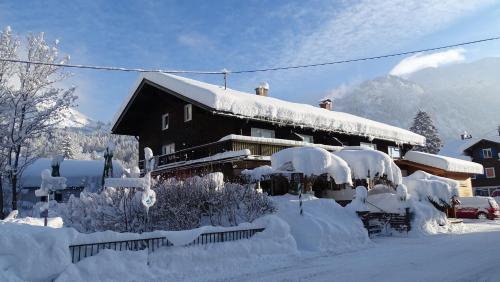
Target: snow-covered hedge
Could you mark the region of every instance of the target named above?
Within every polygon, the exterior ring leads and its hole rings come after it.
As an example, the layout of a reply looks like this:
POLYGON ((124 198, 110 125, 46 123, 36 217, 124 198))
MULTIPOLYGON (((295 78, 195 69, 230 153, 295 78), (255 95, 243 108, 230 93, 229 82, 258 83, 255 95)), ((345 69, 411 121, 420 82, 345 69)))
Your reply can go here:
POLYGON ((147 213, 141 202, 142 191, 131 188, 118 188, 108 187, 100 193, 94 193, 82 192, 79 198, 71 197, 67 203, 57 205, 53 214, 62 217, 66 226, 73 227, 81 232, 91 232, 109 230, 120 232, 142 232, 150 230, 183 230, 196 228, 204 225, 233 226, 243 222, 251 222, 264 215, 275 212, 276 208, 270 197, 265 194, 257 192, 253 186, 230 183, 224 183, 219 175, 212 174, 205 177, 195 177, 182 181, 171 179, 158 181, 152 188, 156 193, 156 203, 147 213))

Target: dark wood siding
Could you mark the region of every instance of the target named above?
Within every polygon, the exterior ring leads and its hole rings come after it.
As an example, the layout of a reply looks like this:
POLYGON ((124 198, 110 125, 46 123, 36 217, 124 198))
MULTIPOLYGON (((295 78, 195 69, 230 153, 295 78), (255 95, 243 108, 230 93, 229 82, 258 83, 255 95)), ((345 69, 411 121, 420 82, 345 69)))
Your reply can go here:
POLYGON ((466 150, 467 153, 472 156, 472 161, 482 164, 484 168, 493 167, 495 171, 496 178, 488 178, 484 175, 477 175, 476 179, 472 179, 472 186, 475 187, 492 186, 496 186, 500 187, 500 162, 498 154, 500 151, 500 143, 498 143, 486 140, 482 140, 477 143, 466 150), (486 149, 491 147, 492 151, 492 158, 484 158, 482 153, 482 149, 486 149))

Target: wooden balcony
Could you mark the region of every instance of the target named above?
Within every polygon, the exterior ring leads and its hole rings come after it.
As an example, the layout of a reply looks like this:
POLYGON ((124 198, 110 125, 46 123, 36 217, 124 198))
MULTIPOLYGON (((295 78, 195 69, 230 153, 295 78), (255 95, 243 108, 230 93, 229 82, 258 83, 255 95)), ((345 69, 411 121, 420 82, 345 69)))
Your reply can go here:
MULTIPOLYGON (((292 147, 302 146, 303 145, 283 142, 283 140, 277 139, 275 143, 271 142, 264 142, 253 140, 246 140, 230 139, 206 144, 181 150, 174 153, 156 156, 156 162, 155 167, 159 167, 175 163, 199 159, 230 151, 238 151, 248 149, 251 155, 265 156, 269 156, 281 150, 292 147)), ((139 163, 139 167, 143 169, 143 159, 139 163)))

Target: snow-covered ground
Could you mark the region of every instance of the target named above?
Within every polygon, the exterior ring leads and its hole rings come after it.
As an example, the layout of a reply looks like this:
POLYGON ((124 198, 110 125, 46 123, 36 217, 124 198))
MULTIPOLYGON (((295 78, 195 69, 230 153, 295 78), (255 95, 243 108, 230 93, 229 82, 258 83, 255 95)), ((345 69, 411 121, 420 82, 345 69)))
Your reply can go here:
POLYGON ((56 281, 96 279, 112 280, 118 278, 122 281, 149 281, 153 280, 198 281, 358 281, 500 281, 500 266, 498 262, 500 255, 500 221, 468 221, 464 232, 460 233, 434 235, 419 237, 381 237, 373 239, 373 243, 360 250, 342 253, 295 251, 290 238, 284 237, 281 243, 266 251, 263 247, 267 244, 265 236, 243 241, 200 247, 191 247, 188 252, 182 249, 164 249, 149 256, 143 252, 120 253, 108 251, 70 266, 66 270, 56 281), (109 260, 120 263, 109 264, 109 260))
POLYGON ((386 237, 374 239, 373 247, 359 251, 335 255, 326 254, 306 255, 291 261, 283 261, 280 267, 271 266, 257 271, 249 271, 243 274, 227 273, 226 280, 235 281, 357 281, 500 281, 500 246, 499 242, 500 234, 500 221, 470 221, 465 223, 467 231, 460 234, 444 234, 419 237, 386 237))

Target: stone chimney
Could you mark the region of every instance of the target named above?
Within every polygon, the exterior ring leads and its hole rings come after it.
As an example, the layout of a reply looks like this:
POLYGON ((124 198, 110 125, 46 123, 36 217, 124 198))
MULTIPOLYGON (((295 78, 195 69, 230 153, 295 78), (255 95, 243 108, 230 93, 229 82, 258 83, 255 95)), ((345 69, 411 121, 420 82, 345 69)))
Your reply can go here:
POLYGON ((263 96, 268 96, 269 88, 269 84, 267 82, 263 82, 256 88, 255 89, 256 95, 263 96))
POLYGON ((325 99, 320 101, 319 106, 324 109, 330 110, 330 112, 333 108, 333 103, 331 99, 325 99))

